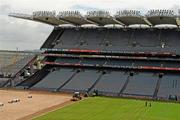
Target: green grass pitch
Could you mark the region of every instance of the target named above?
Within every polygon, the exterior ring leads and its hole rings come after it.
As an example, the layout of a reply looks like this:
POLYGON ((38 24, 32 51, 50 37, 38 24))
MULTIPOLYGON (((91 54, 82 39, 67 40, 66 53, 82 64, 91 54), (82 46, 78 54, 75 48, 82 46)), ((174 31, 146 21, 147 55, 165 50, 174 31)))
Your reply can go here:
MULTIPOLYGON (((151 101, 152 106, 150 108, 149 103, 147 107, 145 105, 145 101, 140 100, 124 99, 116 98, 96 97, 92 97, 63 108, 39 117, 33 120, 180 120, 180 104, 174 103, 157 102, 153 102, 151 101)), ((150 101, 147 102, 150 103, 150 101)))

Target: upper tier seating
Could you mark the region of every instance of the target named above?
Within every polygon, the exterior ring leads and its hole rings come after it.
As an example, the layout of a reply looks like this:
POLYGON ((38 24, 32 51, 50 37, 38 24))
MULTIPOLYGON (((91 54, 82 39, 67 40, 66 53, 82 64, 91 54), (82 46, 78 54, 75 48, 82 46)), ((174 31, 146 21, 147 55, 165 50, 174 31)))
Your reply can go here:
MULTIPOLYGON (((175 52, 180 53, 179 47, 180 41, 179 42, 180 35, 179 31, 175 29, 156 29, 158 28, 150 29, 131 29, 129 28, 125 29, 121 29, 93 28, 81 28, 77 29, 73 28, 64 29, 65 28, 58 28, 61 29, 65 30, 59 32, 63 33, 59 37, 57 33, 56 41, 52 43, 56 43, 54 47, 52 48, 56 48, 81 49, 88 49, 107 50, 111 51, 132 52, 158 52, 162 51, 167 52, 175 52)), ((49 47, 45 47, 43 48, 47 48, 49 47)))

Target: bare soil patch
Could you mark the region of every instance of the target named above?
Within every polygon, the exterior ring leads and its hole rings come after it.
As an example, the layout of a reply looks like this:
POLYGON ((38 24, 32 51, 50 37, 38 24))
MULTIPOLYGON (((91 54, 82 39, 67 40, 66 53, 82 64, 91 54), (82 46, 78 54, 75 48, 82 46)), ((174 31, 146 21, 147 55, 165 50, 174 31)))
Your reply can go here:
POLYGON ((14 90, 0 90, 0 103, 2 103, 5 105, 1 107, 0 108, 0 115, 2 120, 17 120, 17 119, 21 120, 25 120, 30 119, 41 114, 46 112, 51 111, 60 107, 62 107, 66 105, 71 103, 70 98, 71 100, 71 95, 68 94, 54 93, 35 91, 28 91, 20 90, 22 91, 14 90), (20 101, 21 102, 13 103, 9 103, 7 102, 12 100, 14 99, 19 99, 20 101), (32 96, 32 98, 28 98, 28 96, 32 96))

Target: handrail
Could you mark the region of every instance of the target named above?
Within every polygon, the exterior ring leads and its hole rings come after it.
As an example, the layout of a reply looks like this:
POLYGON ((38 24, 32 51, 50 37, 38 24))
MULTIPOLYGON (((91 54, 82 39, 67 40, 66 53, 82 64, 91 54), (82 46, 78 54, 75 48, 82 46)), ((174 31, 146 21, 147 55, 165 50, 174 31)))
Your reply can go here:
POLYGON ((165 71, 173 71, 180 72, 180 68, 165 67, 161 67, 147 66, 136 66, 138 67, 130 66, 126 66, 110 65, 101 65, 95 64, 97 65, 87 64, 83 64, 77 63, 73 64, 71 63, 55 62, 44 62, 44 64, 49 65, 65 66, 74 67, 85 67, 100 68, 105 68, 120 69, 124 69, 139 70, 150 70, 165 71))
POLYGON ((105 50, 107 51, 102 50, 98 50, 86 49, 41 49, 45 51, 45 53, 54 52, 69 53, 81 53, 96 54, 112 54, 123 55, 127 55, 142 56, 140 55, 145 56, 154 56, 169 57, 176 57, 177 55, 176 53, 172 52, 134 52, 118 51, 111 51, 105 50))
POLYGON ((95 59, 93 58, 98 59, 110 59, 125 60, 146 60, 161 61, 173 61, 180 62, 180 58, 175 59, 171 58, 162 58, 164 59, 157 57, 148 57, 144 56, 146 57, 140 56, 122 56, 106 55, 85 55, 69 54, 62 54, 48 53, 44 53, 41 55, 49 57, 53 57, 62 58, 60 57, 67 58, 90 58, 95 59))

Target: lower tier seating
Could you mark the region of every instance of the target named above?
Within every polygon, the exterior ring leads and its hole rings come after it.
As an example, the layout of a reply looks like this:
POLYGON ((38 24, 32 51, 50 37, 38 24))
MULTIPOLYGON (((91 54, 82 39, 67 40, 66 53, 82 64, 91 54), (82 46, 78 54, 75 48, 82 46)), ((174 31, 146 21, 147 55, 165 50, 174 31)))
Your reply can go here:
POLYGON ((126 81, 129 74, 124 72, 118 71, 112 71, 110 72, 109 72, 103 75, 100 80, 94 88, 96 90, 98 90, 99 94, 113 93, 114 95, 114 93, 118 94, 123 87, 125 83, 125 81, 126 81))
POLYGON ((174 75, 169 74, 165 75, 162 77, 160 87, 158 93, 158 97, 167 98, 171 95, 176 96, 179 98, 180 96, 180 76, 175 74, 175 75, 174 75))
POLYGON ((66 91, 88 91, 90 88, 100 76, 101 74, 102 73, 95 70, 83 70, 81 71, 74 76, 69 83, 67 83, 64 87, 63 86, 61 90, 66 91))
POLYGON ((31 88, 33 89, 46 90, 52 90, 52 91, 57 89, 59 87, 65 82, 74 74, 76 73, 76 71, 72 69, 62 69, 64 68, 54 71, 50 72, 47 76, 31 88))
POLYGON ((151 73, 137 73, 137 74, 135 73, 134 75, 129 77, 129 82, 124 92, 122 93, 128 94, 141 95, 148 96, 148 95, 152 96, 154 93, 156 87, 157 79, 158 81, 158 76, 155 75, 151 73))

